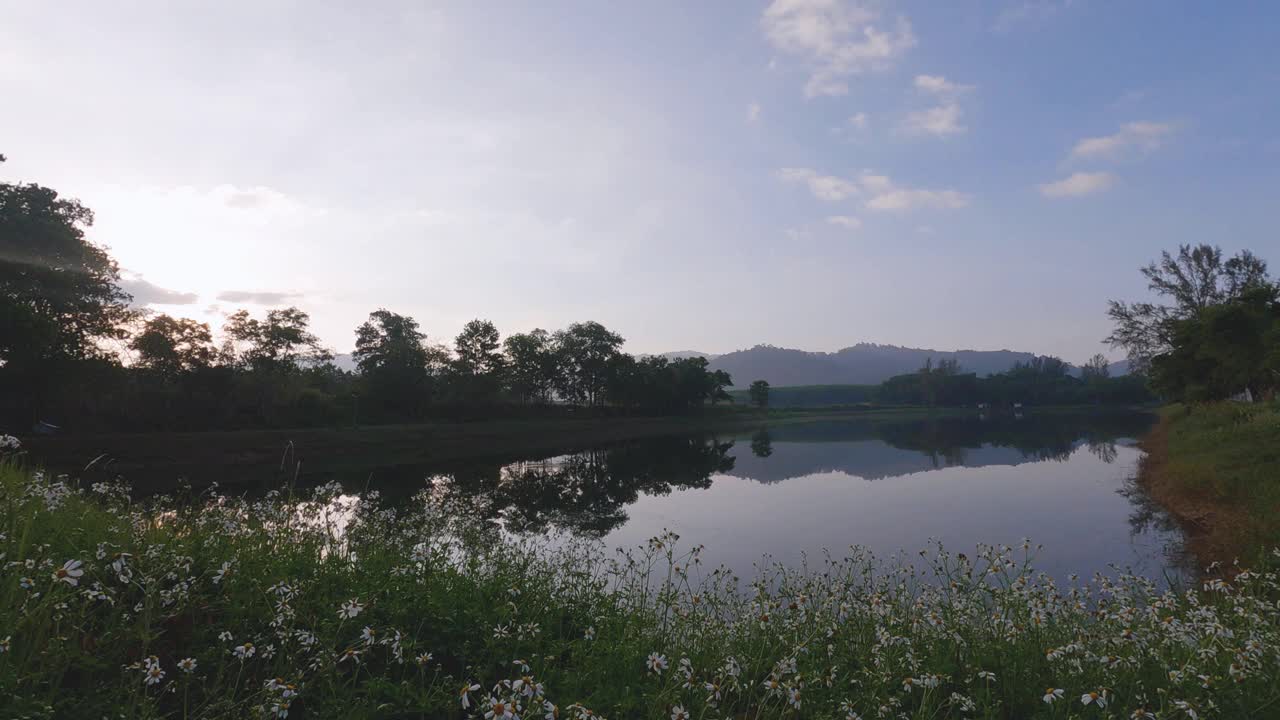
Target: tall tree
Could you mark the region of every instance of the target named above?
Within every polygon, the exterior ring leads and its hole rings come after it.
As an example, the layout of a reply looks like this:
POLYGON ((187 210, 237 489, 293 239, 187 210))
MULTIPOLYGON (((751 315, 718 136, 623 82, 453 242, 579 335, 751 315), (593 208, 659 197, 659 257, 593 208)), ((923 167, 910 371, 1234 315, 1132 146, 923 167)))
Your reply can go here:
POLYGON ((1109 362, 1103 354, 1099 353, 1091 357, 1081 369, 1081 378, 1087 382, 1106 379, 1110 376, 1109 362))
POLYGON ((84 232, 93 223, 93 212, 74 199, 61 198, 55 190, 34 184, 0 183, 0 415, 8 415, 13 422, 29 422, 44 415, 56 389, 71 393, 86 367, 85 360, 107 360, 113 356, 106 343, 127 338, 126 324, 137 315, 129 306, 130 296, 119 287, 119 268, 105 249, 88 241, 84 232))
POLYGON ((489 376, 497 374, 503 368, 503 360, 500 350, 501 346, 500 333, 491 321, 477 319, 467 323, 455 340, 455 364, 461 374, 471 376, 489 376))
POLYGON ((420 331, 418 323, 410 317, 380 309, 370 314, 368 320, 357 328, 355 349, 352 354, 365 381, 375 406, 387 409, 400 416, 416 414, 428 398, 430 387, 430 353, 426 344, 426 335, 420 331))
POLYGON ((558 391, 568 400, 586 405, 601 405, 604 401, 610 363, 619 353, 624 338, 597 322, 590 321, 574 324, 565 330, 559 331, 554 335, 562 371, 558 391))
POLYGON ((259 371, 288 373, 308 364, 318 364, 331 360, 332 354, 322 346, 318 337, 309 331, 309 315, 296 307, 270 310, 262 321, 252 318, 246 310, 240 310, 230 316, 222 329, 230 344, 229 353, 237 362, 259 371))
POLYGON ((762 409, 767 407, 769 403, 769 396, 770 386, 768 382, 764 380, 755 380, 749 387, 749 396, 752 403, 762 409))
POLYGON ((536 329, 528 333, 519 333, 508 336, 504 343, 509 382, 513 393, 524 402, 547 402, 558 380, 559 364, 552 335, 545 330, 536 329))
POLYGON ((1181 245, 1176 256, 1167 251, 1163 252, 1160 260, 1141 269, 1151 291, 1172 304, 1145 302, 1129 303, 1111 300, 1108 313, 1115 324, 1113 331, 1104 341, 1127 352, 1133 369, 1141 373, 1149 369, 1152 358, 1172 350, 1176 322, 1190 318, 1210 306, 1235 300, 1251 289, 1269 285, 1266 262, 1246 250, 1224 261, 1220 247, 1203 244, 1197 246, 1181 245))
POLYGON ((366 321, 357 328, 355 348, 352 355, 362 374, 367 375, 381 371, 423 370, 427 367, 426 335, 420 331, 419 325, 413 318, 391 312, 385 309, 380 309, 371 313, 366 321))
POLYGON ((0 363, 36 363, 63 358, 80 359, 104 354, 101 340, 126 338, 124 324, 136 314, 128 306, 131 297, 119 287, 119 268, 105 249, 86 240, 85 229, 93 224, 93 213, 76 200, 63 198, 54 190, 34 184, 0 184, 0 363))
POLYGON ((469 402, 490 402, 495 400, 501 388, 504 363, 500 334, 495 325, 490 321, 476 319, 467 323, 455 339, 454 372, 462 398, 469 402))
POLYGON ((130 348, 136 352, 138 366, 152 370, 164 377, 169 378, 210 366, 215 359, 216 353, 209 326, 187 318, 175 318, 163 313, 147 319, 140 332, 131 339, 130 348))

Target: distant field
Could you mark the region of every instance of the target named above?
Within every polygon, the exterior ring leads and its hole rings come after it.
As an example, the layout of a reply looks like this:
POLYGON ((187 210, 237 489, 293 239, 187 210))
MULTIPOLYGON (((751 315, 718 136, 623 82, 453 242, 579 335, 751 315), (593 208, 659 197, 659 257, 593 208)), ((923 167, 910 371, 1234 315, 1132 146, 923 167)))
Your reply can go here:
MULTIPOLYGON (((858 405, 872 402, 879 387, 878 385, 806 385, 770 387, 769 400, 770 406, 776 408, 792 407, 797 408, 813 408, 858 405)), ((735 403, 749 404, 750 400, 748 390, 742 389, 729 392, 735 403)))

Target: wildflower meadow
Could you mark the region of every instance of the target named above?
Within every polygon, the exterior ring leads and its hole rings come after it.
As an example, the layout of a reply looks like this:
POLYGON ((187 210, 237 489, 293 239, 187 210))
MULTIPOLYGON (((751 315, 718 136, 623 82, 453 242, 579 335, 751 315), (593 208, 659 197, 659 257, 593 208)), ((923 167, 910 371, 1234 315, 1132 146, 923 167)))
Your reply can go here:
POLYGON ((166 718, 654 718, 680 720, 699 718, 1280 718, 1280 590, 1275 572, 1243 569, 1175 591, 1122 572, 1062 584, 1033 570, 1034 545, 980 547, 964 555, 941 547, 884 562, 855 547, 790 568, 763 564, 748 578, 702 564, 699 550, 668 534, 626 553, 570 539, 520 540, 424 494, 390 508, 374 493, 353 497, 330 485, 305 493, 281 490, 256 499, 218 495, 217 490, 136 500, 122 484, 77 485, 0 461, 0 701, 3 717, 166 718))

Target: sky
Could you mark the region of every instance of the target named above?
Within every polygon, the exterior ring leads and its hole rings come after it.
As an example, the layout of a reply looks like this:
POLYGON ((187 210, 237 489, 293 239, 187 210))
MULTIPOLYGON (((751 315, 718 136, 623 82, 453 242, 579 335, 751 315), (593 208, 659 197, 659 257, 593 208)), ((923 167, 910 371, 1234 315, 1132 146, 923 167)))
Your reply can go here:
POLYGON ((864 341, 951 350, 1008 348, 1056 355, 1077 363, 1106 348, 1106 300, 1146 297, 1140 266, 1181 243, 1214 243, 1231 253, 1247 247, 1280 269, 1280 3, 1067 0, 863 1, 320 3, 228 0, 218 3, 0 3, 0 181, 37 182, 84 201, 97 214, 89 239, 111 248, 139 305, 220 325, 226 313, 297 304, 332 350, 349 351, 356 326, 378 307, 414 316, 433 341, 447 342, 471 318, 490 318, 504 334, 594 319, 624 335, 629 352, 729 351, 764 343, 826 352, 864 341))

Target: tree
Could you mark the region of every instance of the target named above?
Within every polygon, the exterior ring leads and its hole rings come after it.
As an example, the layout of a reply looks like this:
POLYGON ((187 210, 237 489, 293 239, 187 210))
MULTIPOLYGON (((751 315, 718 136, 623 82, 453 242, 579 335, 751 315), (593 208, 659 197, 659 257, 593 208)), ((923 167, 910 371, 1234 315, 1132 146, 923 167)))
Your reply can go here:
POLYGON ((770 384, 764 380, 755 380, 749 387, 749 395, 751 403, 762 409, 768 407, 770 384))
POLYGON ((500 351, 501 345, 499 331, 491 321, 477 319, 467 323, 455 340, 455 364, 460 374, 468 376, 494 376, 503 368, 503 359, 500 351))
POLYGON ((186 318, 175 318, 165 314, 160 314, 148 319, 140 332, 133 337, 129 347, 138 354, 137 366, 149 369, 166 378, 173 378, 183 373, 195 371, 212 365, 216 356, 209 325, 186 318))
POLYGON ((570 402, 592 406, 603 404, 605 398, 609 367, 624 341, 621 336, 610 331, 598 322, 589 321, 571 325, 568 329, 557 332, 554 337, 561 372, 557 391, 570 402))
POLYGON ((410 317, 380 309, 370 314, 368 320, 357 328, 355 349, 352 353, 375 407, 388 409, 399 415, 414 415, 426 400, 430 390, 429 351, 425 344, 426 335, 420 331, 418 323, 410 317))
POLYGON ((467 323, 455 339, 453 370, 456 389, 460 399, 470 403, 487 403, 495 400, 503 384, 504 359, 501 353, 501 341, 499 331, 491 321, 477 319, 467 323))
POLYGON ((1232 301, 1209 306, 1189 317, 1171 322, 1171 349, 1152 358, 1150 375, 1152 383, 1158 390, 1171 397, 1195 401, 1223 399, 1247 389, 1256 397, 1265 395, 1278 385, 1274 362, 1280 344, 1280 288, 1267 286, 1251 289, 1232 301))
POLYGON ((771 436, 767 429, 761 429, 752 435, 750 446, 752 454, 757 457, 764 458, 770 457, 773 453, 771 436))
POLYGON ((1147 302, 1127 303, 1113 300, 1109 302, 1108 316, 1117 324, 1105 341, 1113 347, 1126 349, 1133 371, 1146 372, 1155 356, 1169 352, 1172 348, 1175 323, 1189 319, 1210 306, 1234 301, 1251 289, 1270 285, 1265 262, 1246 250, 1224 261, 1219 247, 1202 244, 1197 246, 1181 245, 1176 256, 1164 251, 1160 260, 1141 269, 1151 291, 1172 301, 1171 306, 1147 302))
POLYGON ((74 199, 61 198, 55 190, 34 184, 0 184, 0 413, 20 422, 29 422, 45 414, 56 390, 77 395, 76 386, 91 364, 100 371, 115 361, 106 343, 126 339, 126 326, 137 314, 129 306, 130 296, 119 287, 119 268, 105 249, 86 240, 85 231, 93 223, 93 212, 74 199))
POLYGON ((258 371, 290 374, 304 364, 320 364, 332 359, 332 354, 321 345, 318 337, 309 331, 309 314, 295 307, 269 311, 264 321, 252 318, 246 310, 240 310, 229 316, 223 328, 228 344, 225 352, 233 361, 258 371))
POLYGON ((1081 373, 1082 379, 1088 382, 1100 380, 1104 380, 1110 377, 1109 363, 1104 355, 1098 353, 1091 357, 1081 369, 1081 373))
POLYGON ((127 305, 132 298, 119 287, 119 268, 104 248, 88 242, 84 230, 93 224, 93 212, 75 200, 60 198, 56 191, 36 185, 0 183, 0 363, 43 362, 60 358, 80 359, 104 355, 100 340, 126 338, 124 324, 137 314, 127 305))
POLYGON ((551 334, 542 329, 536 329, 528 333, 519 333, 508 336, 504 343, 508 380, 511 392, 525 402, 547 402, 559 378, 559 365, 554 341, 551 334))
POLYGON ((427 356, 424 344, 427 336, 419 330, 419 325, 413 318, 393 313, 384 308, 370 313, 368 320, 357 328, 355 348, 352 355, 362 374, 368 375, 383 371, 399 372, 425 370, 427 363, 427 356))

